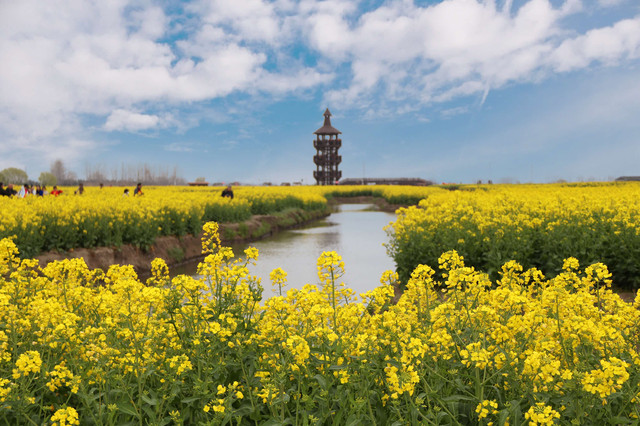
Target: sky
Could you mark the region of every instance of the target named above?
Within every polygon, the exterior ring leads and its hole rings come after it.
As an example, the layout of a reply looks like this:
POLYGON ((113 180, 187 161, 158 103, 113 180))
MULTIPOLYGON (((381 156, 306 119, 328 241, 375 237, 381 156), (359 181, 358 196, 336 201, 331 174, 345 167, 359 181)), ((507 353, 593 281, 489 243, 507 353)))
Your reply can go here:
POLYGON ((620 176, 640 175, 640 0, 631 0, 192 0, 0 0, 0 168, 20 167, 34 180, 58 158, 81 179, 88 170, 101 170, 109 178, 125 165, 175 169, 188 181, 263 183, 299 182, 313 185, 313 132, 323 125, 323 112, 329 107, 333 126, 342 132, 342 178, 379 177, 417 177, 437 182, 534 182, 610 180, 620 176))

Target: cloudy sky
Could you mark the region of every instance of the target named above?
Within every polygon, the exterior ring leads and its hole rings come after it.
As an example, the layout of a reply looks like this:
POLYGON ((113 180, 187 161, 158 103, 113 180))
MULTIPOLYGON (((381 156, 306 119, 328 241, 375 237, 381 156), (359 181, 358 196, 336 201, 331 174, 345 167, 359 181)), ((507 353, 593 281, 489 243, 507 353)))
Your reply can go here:
POLYGON ((640 175, 640 2, 636 0, 221 0, 0 0, 0 167, 22 167, 34 180, 58 158, 81 178, 88 168, 104 170, 107 176, 126 164, 176 168, 187 181, 204 176, 209 182, 238 181, 249 183, 296 181, 312 183, 313 132, 322 125, 324 108, 332 110, 332 124, 342 132, 343 177, 420 177, 439 182, 511 181, 606 180, 622 175, 640 175))

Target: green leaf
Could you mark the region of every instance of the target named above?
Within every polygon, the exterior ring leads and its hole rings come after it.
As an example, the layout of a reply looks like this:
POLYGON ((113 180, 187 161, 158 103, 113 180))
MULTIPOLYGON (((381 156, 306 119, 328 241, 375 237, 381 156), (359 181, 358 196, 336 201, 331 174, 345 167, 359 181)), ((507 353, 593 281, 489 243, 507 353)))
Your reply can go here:
POLYGON ((129 402, 122 402, 118 403, 118 410, 126 414, 139 418, 139 414, 133 405, 129 402))
POLYGON ((282 426, 286 423, 281 422, 280 420, 274 419, 273 418, 261 424, 263 425, 261 426, 282 426))
POLYGON ((475 401, 474 397, 470 397, 462 395, 454 395, 443 398, 442 397, 442 401, 448 403, 452 402, 471 401, 475 401))
POLYGON ((332 365, 328 368, 331 370, 343 370, 348 368, 348 366, 343 364, 344 365, 332 365))
POLYGON ((348 417, 346 421, 345 426, 355 426, 362 425, 363 423, 361 419, 357 414, 353 413, 348 417))
POLYGON ((314 376, 314 379, 316 379, 322 389, 326 389, 327 387, 327 382, 325 377, 319 374, 318 374, 314 376))
POLYGON ((618 416, 611 418, 611 423, 614 424, 618 425, 625 424, 637 424, 637 420, 632 420, 628 418, 618 416))
POLYGON ((151 406, 154 406, 158 404, 158 399, 154 397, 151 398, 143 394, 141 397, 143 401, 147 404, 151 406))
POLYGON ((142 407, 142 411, 144 411, 145 415, 146 418, 150 419, 154 419, 156 416, 156 414, 151 405, 143 405, 142 407))
POLYGON ((249 415, 253 412, 253 408, 250 403, 245 403, 238 408, 233 411, 233 415, 236 417, 243 417, 249 415))
POLYGON ((498 425, 504 425, 505 423, 509 418, 509 411, 508 409, 504 409, 500 411, 498 418, 498 425))
POLYGON ((450 417, 448 413, 444 411, 440 411, 436 414, 436 418, 438 425, 442 421, 449 418, 450 417))

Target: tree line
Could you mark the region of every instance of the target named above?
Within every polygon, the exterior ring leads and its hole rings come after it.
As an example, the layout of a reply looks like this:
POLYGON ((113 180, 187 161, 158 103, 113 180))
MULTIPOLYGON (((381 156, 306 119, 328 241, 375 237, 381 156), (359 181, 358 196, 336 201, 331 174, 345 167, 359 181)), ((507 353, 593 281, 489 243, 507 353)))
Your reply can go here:
POLYGON ((178 167, 154 166, 147 164, 132 165, 123 163, 121 166, 108 169, 104 166, 97 166, 85 165, 85 179, 79 178, 75 172, 68 170, 63 161, 58 159, 51 163, 49 171, 42 171, 36 181, 23 170, 15 167, 6 168, 0 172, 0 182, 7 184, 21 185, 25 183, 32 184, 38 183, 47 186, 57 185, 66 186, 73 186, 81 182, 86 184, 122 185, 130 185, 139 182, 143 182, 147 185, 183 185, 187 183, 185 179, 179 175, 178 167))

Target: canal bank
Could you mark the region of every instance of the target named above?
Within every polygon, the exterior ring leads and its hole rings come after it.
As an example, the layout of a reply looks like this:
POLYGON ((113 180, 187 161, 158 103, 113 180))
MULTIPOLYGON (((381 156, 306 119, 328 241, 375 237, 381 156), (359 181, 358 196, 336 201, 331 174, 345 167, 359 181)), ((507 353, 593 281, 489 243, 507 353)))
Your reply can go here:
MULTIPOLYGON (((151 261, 157 258, 163 259, 172 268, 191 263, 197 263, 202 257, 201 235, 165 236, 157 238, 149 250, 143 250, 132 245, 123 245, 119 247, 105 247, 73 249, 66 252, 52 251, 43 253, 36 257, 41 267, 53 261, 59 261, 64 259, 83 258, 90 269, 100 268, 106 271, 111 265, 132 265, 140 277, 149 276, 151 261)), ((324 210, 312 211, 306 211, 299 209, 291 209, 271 215, 255 215, 245 222, 239 223, 220 223, 220 235, 223 245, 236 245, 265 238, 276 234, 285 229, 293 229, 321 219, 329 215, 332 211, 328 208, 324 210)))

